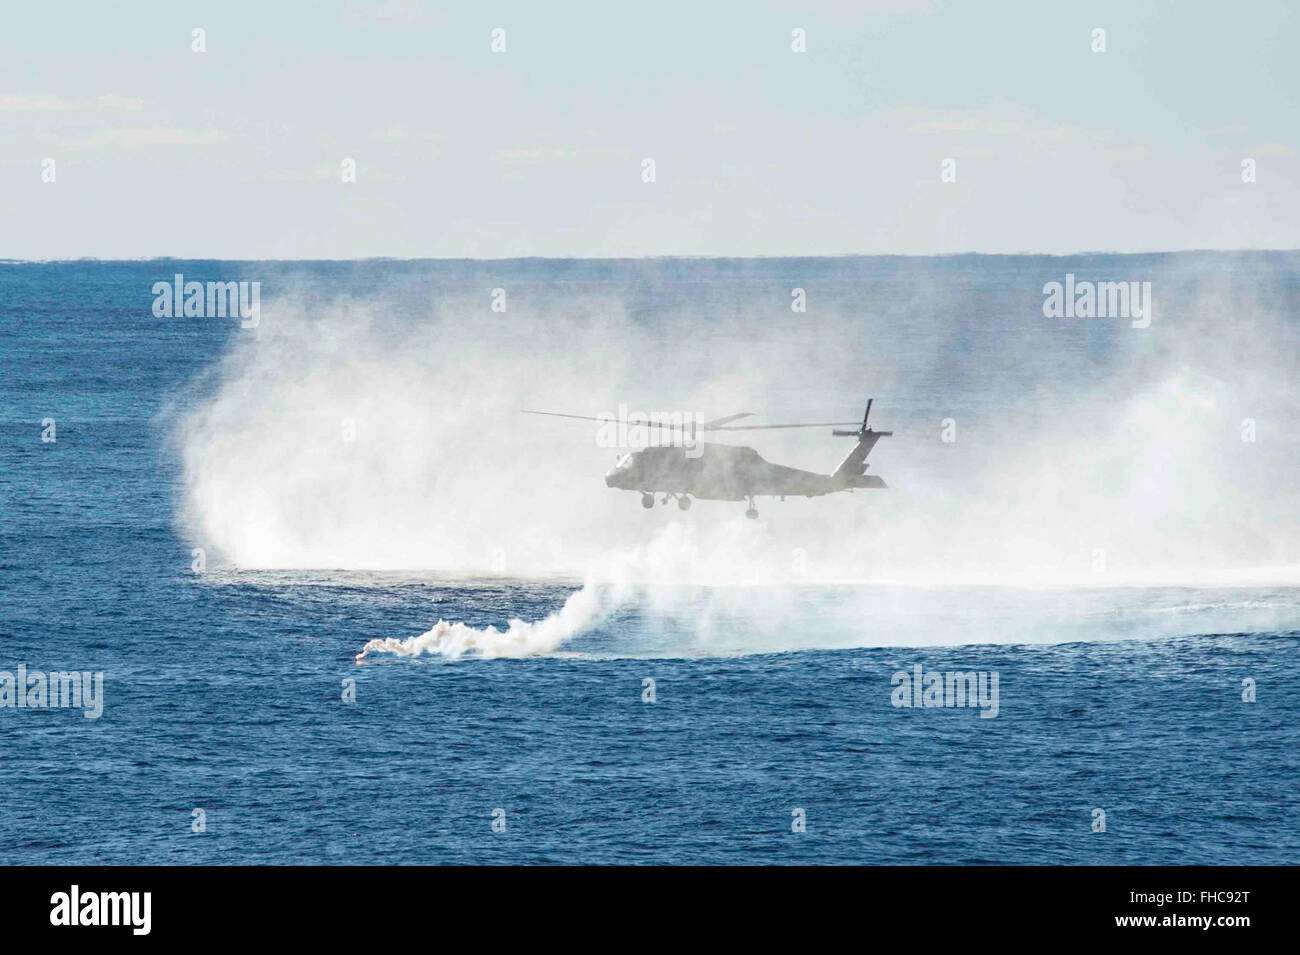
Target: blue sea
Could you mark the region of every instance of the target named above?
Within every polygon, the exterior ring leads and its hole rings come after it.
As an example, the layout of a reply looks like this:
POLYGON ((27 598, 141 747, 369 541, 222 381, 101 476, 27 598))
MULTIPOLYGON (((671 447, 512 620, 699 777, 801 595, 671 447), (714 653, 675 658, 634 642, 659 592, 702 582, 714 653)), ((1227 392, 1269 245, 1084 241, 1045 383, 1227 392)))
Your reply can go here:
MULTIPOLYGON (((0 264, 0 670, 103 672, 103 714, 92 720, 76 708, 0 707, 0 860, 8 864, 608 864, 1292 864, 1300 862, 1300 521, 1297 357, 1300 353, 1300 253, 629 261, 77 262, 0 264), (736 503, 700 501, 687 513, 603 485, 614 455, 580 425, 517 415, 523 407, 590 415, 626 403, 795 422, 858 419, 869 396, 874 426, 892 431, 870 458, 889 490, 760 504, 756 522, 736 503), (1152 282, 1152 319, 1046 317, 1043 285, 1066 278, 1152 282), (260 283, 257 326, 226 317, 158 317, 155 285, 185 280, 260 283), (899 675, 931 671, 997 675, 997 706, 899 706, 899 675), (441 621, 463 625, 478 645, 357 655, 369 640, 412 641, 441 621)), ((828 472, 849 447, 823 430, 742 437, 773 460, 828 472)))

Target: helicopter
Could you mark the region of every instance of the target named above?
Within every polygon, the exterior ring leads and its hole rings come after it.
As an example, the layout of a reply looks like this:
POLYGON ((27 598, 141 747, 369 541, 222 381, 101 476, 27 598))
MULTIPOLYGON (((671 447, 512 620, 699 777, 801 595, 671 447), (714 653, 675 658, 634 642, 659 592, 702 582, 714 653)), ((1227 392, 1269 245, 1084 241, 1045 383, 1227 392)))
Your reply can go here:
MULTIPOLYGON (((693 500, 747 501, 746 518, 756 519, 758 515, 754 500, 758 496, 816 496, 860 488, 883 489, 888 486, 879 476, 867 475, 867 456, 881 437, 891 436, 893 432, 872 430, 867 423, 874 398, 868 400, 862 421, 758 425, 732 425, 734 421, 754 416, 749 411, 691 425, 691 443, 686 441, 686 424, 659 424, 654 427, 679 431, 679 443, 648 447, 622 455, 605 477, 606 487, 640 492, 642 507, 653 508, 656 494, 662 494, 662 505, 674 498, 682 511, 689 510, 693 500), (750 447, 694 440, 698 432, 723 432, 832 426, 832 436, 857 437, 857 443, 832 474, 821 474, 768 462, 750 447), (845 425, 854 426, 852 430, 838 430, 845 425)), ((598 417, 526 410, 522 413, 608 422, 611 416, 598 417)))

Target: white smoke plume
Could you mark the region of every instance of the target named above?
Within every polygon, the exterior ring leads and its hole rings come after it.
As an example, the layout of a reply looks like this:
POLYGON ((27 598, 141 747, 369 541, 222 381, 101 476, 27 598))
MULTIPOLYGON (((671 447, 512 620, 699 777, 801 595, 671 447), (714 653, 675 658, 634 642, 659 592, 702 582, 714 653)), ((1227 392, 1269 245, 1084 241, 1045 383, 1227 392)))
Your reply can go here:
POLYGON ((476 628, 457 622, 439 621, 429 630, 417 636, 403 639, 393 638, 374 639, 366 643, 355 657, 358 665, 371 653, 388 653, 403 657, 431 654, 454 660, 468 653, 486 658, 534 656, 554 652, 564 642, 590 627, 600 616, 605 592, 590 581, 569 597, 560 611, 534 623, 512 618, 505 631, 493 627, 476 628))
POLYGON ((509 620, 504 630, 491 626, 477 628, 440 619, 430 630, 409 638, 377 638, 366 643, 356 657, 358 664, 373 653, 389 653, 402 658, 427 654, 453 659, 469 654, 487 658, 550 655, 568 641, 602 622, 613 611, 632 605, 670 615, 688 607, 698 610, 698 585, 702 580, 735 581, 734 570, 747 550, 764 534, 757 524, 732 524, 729 535, 711 540, 711 552, 704 558, 699 552, 694 527, 675 522, 663 529, 645 546, 612 557, 590 572, 583 586, 569 596, 560 610, 538 621, 509 620))

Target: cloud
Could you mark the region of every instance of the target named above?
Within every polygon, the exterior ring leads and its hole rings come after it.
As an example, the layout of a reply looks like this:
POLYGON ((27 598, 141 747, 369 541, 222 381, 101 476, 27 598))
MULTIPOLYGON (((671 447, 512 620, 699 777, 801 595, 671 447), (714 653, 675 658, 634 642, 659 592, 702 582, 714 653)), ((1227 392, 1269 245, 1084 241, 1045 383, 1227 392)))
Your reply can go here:
POLYGON ((118 109, 130 111, 138 111, 144 109, 145 101, 140 98, 123 96, 112 92, 100 95, 97 99, 98 106, 108 109, 118 109))
POLYGON ((1297 149, 1285 143, 1261 143, 1249 150, 1244 154, 1257 158, 1295 158, 1297 149))
POLYGON ((215 129, 197 131, 176 127, 148 127, 144 128, 121 128, 105 130, 81 139, 65 142, 65 148, 76 150, 88 150, 108 147, 126 149, 157 146, 202 146, 213 145, 225 139, 225 134, 215 129))
POLYGON ((54 94, 45 93, 27 94, 0 94, 0 112, 49 112, 88 111, 97 109, 139 111, 144 108, 146 102, 142 98, 126 96, 112 92, 106 92, 91 100, 69 100, 54 94))
POLYGON ((439 22, 445 19, 446 13, 440 10, 431 11, 419 0, 386 0, 376 6, 372 5, 359 6, 351 5, 344 10, 343 19, 345 23, 352 24, 374 21, 439 22))
POLYGON ((1067 122, 1050 121, 1029 114, 1018 108, 1005 107, 992 109, 949 110, 917 108, 894 111, 889 115, 898 116, 908 123, 904 131, 910 134, 943 134, 966 133, 991 137, 1009 137, 1039 147, 1049 147, 1070 144, 1089 144, 1100 147, 1113 145, 1118 135, 1112 130, 1090 128, 1067 122))
POLYGON ((632 154, 626 150, 608 149, 592 149, 580 147, 548 146, 533 146, 498 150, 493 156, 496 161, 507 162, 570 161, 624 161, 631 158, 632 154))
POLYGON ((51 94, 0 94, 0 112, 57 111, 73 109, 73 103, 51 94))

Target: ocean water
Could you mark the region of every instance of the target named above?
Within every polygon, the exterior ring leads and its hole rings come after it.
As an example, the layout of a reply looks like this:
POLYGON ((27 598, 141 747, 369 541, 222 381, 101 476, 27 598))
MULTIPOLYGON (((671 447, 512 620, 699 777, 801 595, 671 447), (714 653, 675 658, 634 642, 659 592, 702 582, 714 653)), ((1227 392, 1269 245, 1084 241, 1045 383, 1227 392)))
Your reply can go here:
MULTIPOLYGON (((0 669, 102 671, 104 712, 0 707, 0 856, 5 863, 1123 863, 1295 863, 1299 861, 1300 501, 1294 488, 1300 255, 1192 253, 1154 256, 603 262, 88 262, 0 265, 3 459, 0 480, 0 669), (688 514, 603 487, 612 454, 580 429, 518 417, 521 406, 588 414, 627 402, 796 421, 853 418, 872 395, 872 424, 895 431, 871 456, 890 491, 805 501, 760 501, 758 522, 731 504, 699 501, 688 514), (1046 319, 1041 286, 1066 275, 1153 282, 1152 324, 1046 319), (225 318, 156 318, 152 287, 178 273, 201 281, 260 281, 262 313, 256 329, 225 318), (896 673, 996 673, 998 708, 896 706, 896 673), (418 638, 441 619, 474 628, 479 649, 357 655, 369 640, 418 638), (524 622, 516 644, 497 637, 513 618, 524 622), (806 289, 808 312, 790 310, 794 287, 806 289)), ((747 437, 771 459, 829 471, 847 448, 823 433, 747 437)))

